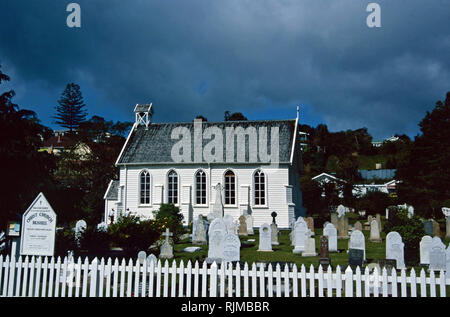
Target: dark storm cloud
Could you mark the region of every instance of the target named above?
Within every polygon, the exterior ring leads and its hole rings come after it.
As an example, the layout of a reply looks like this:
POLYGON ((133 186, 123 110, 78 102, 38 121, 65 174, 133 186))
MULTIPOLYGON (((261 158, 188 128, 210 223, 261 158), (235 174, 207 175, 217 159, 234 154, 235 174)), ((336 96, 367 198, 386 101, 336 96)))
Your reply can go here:
POLYGON ((333 130, 366 127, 376 137, 385 137, 395 133, 416 133, 419 120, 450 88, 450 9, 447 1, 377 1, 382 7, 382 28, 370 30, 366 25, 366 6, 371 1, 312 1, 250 1, 242 0, 220 1, 193 0, 181 1, 78 1, 82 9, 82 29, 71 29, 65 26, 67 1, 4 1, 0 2, 0 62, 11 69, 22 83, 40 82, 48 88, 61 91, 67 81, 81 81, 88 84, 102 102, 99 108, 107 118, 107 109, 119 109, 114 112, 120 120, 132 119, 131 111, 134 104, 153 101, 158 121, 189 121, 199 113, 211 120, 222 120, 224 110, 259 113, 259 118, 291 110, 294 117, 296 103, 304 104, 333 130))

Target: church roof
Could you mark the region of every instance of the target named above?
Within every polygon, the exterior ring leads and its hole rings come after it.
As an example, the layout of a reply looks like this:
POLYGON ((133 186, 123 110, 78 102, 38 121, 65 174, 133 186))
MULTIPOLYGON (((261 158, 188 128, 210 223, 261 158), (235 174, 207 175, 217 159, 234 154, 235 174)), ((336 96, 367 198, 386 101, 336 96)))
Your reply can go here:
POLYGON ((119 184, 120 184, 119 180, 111 180, 106 191, 105 196, 104 194, 104 199, 111 200, 118 200, 118 192, 119 184))
MULTIPOLYGON (((191 132, 191 155, 193 161, 194 151, 194 122, 186 123, 153 123, 148 126, 147 130, 145 126, 139 125, 131 132, 117 161, 117 165, 128 164, 173 164, 175 163, 171 156, 172 146, 180 140, 178 139, 171 140, 171 134, 173 130, 178 127, 185 127, 191 132)), ((223 153, 224 157, 223 162, 225 162, 226 148, 226 134, 225 129, 228 127, 241 127, 245 129, 248 127, 255 127, 258 133, 260 127, 267 127, 267 145, 269 154, 271 147, 271 127, 279 127, 279 163, 290 163, 293 149, 293 143, 295 140, 295 131, 296 119, 291 120, 244 121, 205 122, 203 120, 202 125, 203 132, 207 127, 217 127, 222 130, 224 148, 223 153)), ((248 164, 249 158, 249 149, 248 142, 245 142, 245 159, 248 164)), ((203 148, 212 140, 210 139, 203 139, 203 148)), ((235 157, 234 162, 237 162, 237 147, 234 143, 235 150, 234 153, 235 157)), ((259 161, 259 155, 257 163, 265 163, 259 161)))

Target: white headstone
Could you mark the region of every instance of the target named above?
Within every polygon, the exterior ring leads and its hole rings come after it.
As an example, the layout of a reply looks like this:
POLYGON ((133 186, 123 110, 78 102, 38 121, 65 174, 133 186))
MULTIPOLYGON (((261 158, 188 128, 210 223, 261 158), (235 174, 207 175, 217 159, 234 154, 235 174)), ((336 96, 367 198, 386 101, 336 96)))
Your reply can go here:
POLYGON ((193 232, 192 243, 195 244, 205 244, 207 243, 206 232, 206 224, 204 223, 203 216, 199 215, 197 220, 193 223, 193 232))
POLYGON ((278 238, 278 228, 276 224, 275 223, 271 223, 270 228, 271 226, 271 233, 272 245, 279 245, 278 238))
POLYGON ((173 248, 169 241, 169 237, 173 235, 173 233, 170 233, 168 227, 163 235, 165 236, 165 240, 161 247, 160 252, 159 258, 164 259, 169 259, 173 258, 173 248))
POLYGON ((222 243, 223 253, 222 258, 224 262, 240 261, 240 247, 241 245, 240 240, 238 236, 234 234, 229 233, 224 236, 222 243))
POLYGON ((363 250, 363 258, 364 262, 366 259, 365 240, 364 234, 361 231, 354 229, 356 230, 353 230, 350 236, 348 247, 348 249, 358 249, 363 250))
POLYGON ((446 268, 446 258, 445 245, 444 245, 439 237, 433 237, 432 239, 430 253, 430 264, 429 269, 432 270, 445 270, 446 268))
POLYGON ((347 208, 342 205, 339 205, 337 208, 336 212, 337 212, 339 218, 343 216, 348 211, 347 208))
POLYGON ((294 229, 294 248, 293 253, 300 253, 304 251, 305 249, 305 242, 307 237, 307 233, 309 230, 306 223, 303 219, 304 218, 300 218, 296 221, 294 229))
POLYGON ((138 254, 138 260, 140 264, 143 264, 145 259, 147 258, 147 255, 145 251, 139 251, 138 254))
POLYGON ((157 257, 153 254, 150 254, 147 258, 147 265, 150 265, 151 262, 155 263, 153 264, 156 265, 158 260, 157 261, 157 257))
POLYGON ((430 252, 431 248, 432 238, 431 236, 423 236, 420 242, 420 263, 423 264, 430 264, 430 252))
POLYGON ((108 228, 107 224, 104 222, 102 222, 97 225, 97 230, 99 231, 106 232, 108 228))
POLYGON ((56 223, 57 219, 56 214, 48 202, 43 193, 40 193, 23 215, 22 220, 21 241, 20 246, 21 250, 20 254, 23 255, 48 256, 53 256, 55 243, 56 223))
POLYGON ((228 214, 223 217, 223 220, 226 226, 227 230, 227 232, 232 233, 234 229, 233 217, 230 215, 228 214))
POLYGON ((224 212, 224 208, 222 200, 222 187, 220 183, 218 183, 215 187, 216 194, 215 195, 215 203, 213 207, 213 213, 215 217, 215 218, 219 218, 223 217, 224 212))
POLYGON ((85 220, 79 220, 76 222, 75 229, 75 238, 77 241, 78 242, 80 238, 83 233, 84 232, 85 232, 87 228, 87 224, 85 220))
POLYGON ((226 224, 222 218, 215 218, 210 225, 208 233, 209 237, 208 256, 208 262, 217 261, 221 261, 223 254, 223 244, 222 246, 223 239, 227 232, 226 224))
POLYGON ((312 257, 317 256, 316 250, 315 247, 315 239, 310 237, 305 240, 305 249, 302 253, 302 256, 305 257, 312 257))
POLYGON ((335 226, 331 223, 328 223, 325 227, 322 234, 328 237, 328 242, 329 252, 337 252, 337 230, 335 226))
POLYGON ((375 219, 371 221, 370 226, 370 241, 373 242, 381 242, 380 233, 379 222, 375 219))
POLYGON ((392 259, 396 260, 397 265, 396 268, 399 269, 405 268, 404 255, 404 243, 402 242, 402 238, 398 232, 392 231, 394 232, 389 232, 386 237, 386 259, 392 259))
POLYGON ((254 235, 253 224, 253 219, 252 215, 246 215, 247 231, 248 235, 254 235))
POLYGON ((271 234, 271 230, 270 226, 266 223, 265 223, 260 227, 259 232, 259 247, 258 251, 272 251, 271 234))

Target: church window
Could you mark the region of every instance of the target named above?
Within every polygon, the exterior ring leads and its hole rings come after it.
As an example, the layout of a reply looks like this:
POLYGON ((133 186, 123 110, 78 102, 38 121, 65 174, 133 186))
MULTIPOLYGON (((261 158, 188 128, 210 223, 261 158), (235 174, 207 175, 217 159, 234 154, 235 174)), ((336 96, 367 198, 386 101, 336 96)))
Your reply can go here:
POLYGON ((168 174, 168 203, 174 204, 178 204, 178 174, 173 170, 171 170, 168 174))
POLYGON ((224 191, 225 189, 225 204, 228 205, 235 205, 236 201, 236 180, 235 175, 232 170, 228 170, 225 174, 225 178, 224 182, 225 186, 224 191))
POLYGON ((140 174, 140 203, 143 204, 150 204, 150 173, 147 171, 142 171, 140 174))
POLYGON ((260 170, 259 170, 255 172, 254 177, 254 205, 259 206, 264 206, 266 203, 266 190, 265 177, 264 173, 260 170))
POLYGON ((201 205, 206 205, 206 174, 204 171, 200 170, 196 173, 195 177, 196 189, 196 204, 201 205))

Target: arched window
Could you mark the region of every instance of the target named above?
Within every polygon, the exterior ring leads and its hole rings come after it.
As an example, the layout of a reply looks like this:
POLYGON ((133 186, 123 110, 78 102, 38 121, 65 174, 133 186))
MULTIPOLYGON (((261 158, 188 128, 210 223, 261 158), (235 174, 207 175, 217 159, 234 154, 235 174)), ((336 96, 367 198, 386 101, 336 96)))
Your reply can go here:
POLYGON ((150 174, 149 172, 144 170, 140 174, 140 203, 143 204, 150 204, 150 174))
POLYGON ((224 177, 225 178, 224 182, 225 188, 224 187, 225 195, 225 205, 235 205, 236 201, 236 184, 235 175, 232 170, 227 170, 224 177))
POLYGON ((206 174, 203 170, 199 170, 195 175, 196 198, 196 204, 201 205, 206 205, 206 174))
POLYGON ((168 174, 168 203, 174 204, 178 204, 178 174, 173 170, 171 170, 168 174))
POLYGON ((254 205, 258 206, 261 205, 265 205, 266 203, 266 190, 265 177, 264 173, 260 170, 259 170, 255 172, 254 177, 254 205))

